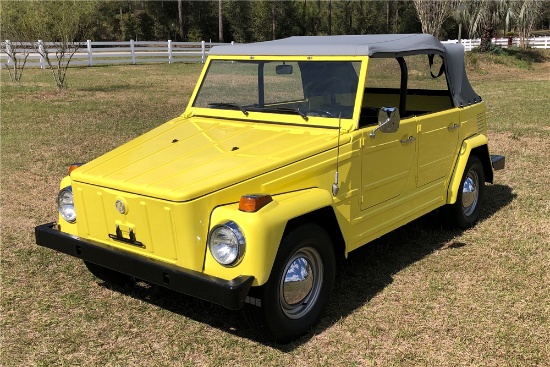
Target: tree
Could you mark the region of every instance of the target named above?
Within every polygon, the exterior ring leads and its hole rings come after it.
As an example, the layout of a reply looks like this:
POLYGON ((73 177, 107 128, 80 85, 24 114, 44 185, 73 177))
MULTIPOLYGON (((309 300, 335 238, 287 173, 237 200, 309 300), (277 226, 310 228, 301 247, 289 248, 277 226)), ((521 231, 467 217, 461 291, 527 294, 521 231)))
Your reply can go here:
POLYGON ((8 71, 9 77, 12 82, 17 82, 21 81, 26 62, 30 52, 25 46, 23 42, 16 41, 12 42, 6 39, 4 52, 8 55, 8 61, 5 65, 8 71))
POLYGON ((29 56, 30 52, 21 35, 17 26, 19 14, 18 4, 4 3, 0 3, 0 33, 7 39, 3 51, 8 55, 8 61, 5 65, 8 71, 11 82, 17 82, 21 81, 28 56, 29 56))
POLYGON ((2 7, 10 7, 18 12, 18 17, 10 20, 9 28, 18 29, 20 40, 27 40, 32 42, 34 50, 42 56, 51 72, 57 87, 62 90, 65 86, 67 69, 73 56, 80 47, 78 40, 85 40, 98 3, 94 1, 82 2, 67 0, 53 2, 45 1, 4 2, 2 7))
POLYGON ((436 37, 440 37, 441 28, 444 22, 453 12, 457 4, 457 0, 440 1, 434 0, 414 0, 414 3, 419 20, 420 19, 422 26, 422 32, 431 34, 436 37))
POLYGON ((509 0, 476 0, 469 2, 465 2, 464 17, 469 20, 469 30, 470 38, 479 34, 481 38, 479 52, 486 52, 489 48, 491 41, 494 36, 496 28, 506 14, 509 4, 509 0))
POLYGON ((548 6, 548 2, 537 0, 521 0, 511 4, 511 13, 516 20, 520 38, 520 48, 527 48, 528 44, 527 40, 531 33, 537 21, 541 18, 544 5, 548 6))

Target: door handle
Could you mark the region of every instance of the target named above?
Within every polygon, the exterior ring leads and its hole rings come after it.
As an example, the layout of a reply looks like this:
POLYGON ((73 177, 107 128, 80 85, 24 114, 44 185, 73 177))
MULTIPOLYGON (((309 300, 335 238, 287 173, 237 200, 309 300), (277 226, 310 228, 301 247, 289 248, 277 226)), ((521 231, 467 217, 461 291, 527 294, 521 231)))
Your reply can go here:
POLYGON ((414 136, 409 136, 408 139, 403 139, 399 141, 403 144, 410 143, 411 143, 415 141, 416 140, 414 136))
POLYGON ((460 126, 460 125, 456 123, 451 126, 448 126, 448 130, 451 131, 458 129, 460 126))

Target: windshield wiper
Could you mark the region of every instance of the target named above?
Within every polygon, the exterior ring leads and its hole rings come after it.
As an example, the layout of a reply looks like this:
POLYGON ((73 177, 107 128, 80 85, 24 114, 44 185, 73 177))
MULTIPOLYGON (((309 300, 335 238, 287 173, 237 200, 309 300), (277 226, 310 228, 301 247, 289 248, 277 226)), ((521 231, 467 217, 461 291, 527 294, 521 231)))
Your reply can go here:
POLYGON ((272 106, 256 107, 255 105, 254 110, 269 112, 271 111, 273 112, 290 113, 294 113, 299 115, 306 121, 308 120, 308 116, 304 113, 298 108, 286 107, 276 106, 272 106))
POLYGON ((219 108, 227 107, 240 110, 246 116, 248 116, 248 112, 245 108, 240 105, 236 103, 226 102, 210 102, 212 103, 208 103, 208 107, 219 108))

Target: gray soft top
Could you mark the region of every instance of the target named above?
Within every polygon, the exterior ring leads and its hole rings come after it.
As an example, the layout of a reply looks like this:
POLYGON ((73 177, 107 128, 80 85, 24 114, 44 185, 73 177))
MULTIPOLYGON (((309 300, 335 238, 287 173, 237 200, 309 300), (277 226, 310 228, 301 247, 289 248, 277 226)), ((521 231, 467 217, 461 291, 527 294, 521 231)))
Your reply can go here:
POLYGON ((376 58, 393 58, 419 54, 436 54, 441 56, 444 61, 449 84, 455 106, 463 106, 479 102, 481 98, 473 90, 467 78, 464 66, 464 47, 459 44, 443 44, 436 38, 428 34, 381 34, 379 35, 348 35, 326 36, 296 36, 277 40, 247 44, 240 44, 216 46, 209 51, 209 55, 232 56, 230 55, 269 56, 365 56, 376 58))

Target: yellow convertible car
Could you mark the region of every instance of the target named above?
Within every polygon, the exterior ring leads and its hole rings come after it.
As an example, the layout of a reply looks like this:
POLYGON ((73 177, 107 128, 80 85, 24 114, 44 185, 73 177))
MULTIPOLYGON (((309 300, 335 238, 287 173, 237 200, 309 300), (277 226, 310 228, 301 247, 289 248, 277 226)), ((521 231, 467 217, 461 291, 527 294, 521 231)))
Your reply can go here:
POLYGON ((260 333, 277 342, 287 342, 307 333, 318 321, 333 288, 337 257, 345 258, 349 252, 441 206, 450 221, 463 229, 473 225, 479 217, 486 182, 493 183, 493 171, 504 168, 504 157, 489 154, 485 103, 469 84, 464 67, 464 47, 456 44, 443 44, 428 34, 398 34, 394 35, 305 36, 258 43, 217 46, 212 49, 184 114, 85 164, 71 166, 69 175, 62 179, 58 199, 58 221, 36 227, 36 243, 81 259, 89 270, 100 279, 114 284, 130 284, 139 280, 159 285, 230 308, 243 308, 248 320, 260 333))

